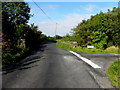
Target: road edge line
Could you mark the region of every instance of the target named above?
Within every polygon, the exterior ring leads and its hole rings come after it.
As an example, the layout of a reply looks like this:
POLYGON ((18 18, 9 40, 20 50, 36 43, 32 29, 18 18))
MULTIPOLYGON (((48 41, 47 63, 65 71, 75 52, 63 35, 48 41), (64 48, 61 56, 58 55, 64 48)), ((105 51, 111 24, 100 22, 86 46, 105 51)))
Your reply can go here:
MULTIPOLYGON (((88 72, 91 76, 96 82, 100 88, 105 89, 109 88, 107 87, 101 83, 99 81, 97 77, 96 78, 96 74, 95 76, 94 73, 92 71, 88 71, 88 72)), ((76 53, 77 52, 69 51, 71 53, 75 55, 76 56, 81 59, 80 57, 82 57, 81 55, 76 53)), ((99 72, 100 74, 99 70, 101 67, 97 69, 95 68, 93 68, 95 67, 91 65, 86 62, 89 66, 90 65, 93 69, 94 70, 96 71, 94 72, 99 72)), ((99 77, 104 78, 108 80, 109 81, 107 77, 105 76, 101 76, 99 77)), ((109 83, 110 87, 109 85, 110 88, 115 88, 110 84, 109 83)), ((90 59, 85 58, 88 60, 90 59)), ((83 59, 82 60, 85 62, 83 59)), ((85 57, 83 57, 83 58, 84 58, 85 57)), ((96 63, 96 65, 97 65, 97 64, 96 63)))
POLYGON ((101 67, 94 63, 90 60, 84 57, 83 57, 75 52, 73 51, 68 51, 73 54, 84 61, 85 62, 94 68, 101 68, 101 67))
POLYGON ((93 73, 92 71, 88 71, 88 72, 91 76, 91 78, 92 76, 94 80, 95 80, 99 87, 104 89, 104 88, 99 82, 97 79, 97 78, 93 73))

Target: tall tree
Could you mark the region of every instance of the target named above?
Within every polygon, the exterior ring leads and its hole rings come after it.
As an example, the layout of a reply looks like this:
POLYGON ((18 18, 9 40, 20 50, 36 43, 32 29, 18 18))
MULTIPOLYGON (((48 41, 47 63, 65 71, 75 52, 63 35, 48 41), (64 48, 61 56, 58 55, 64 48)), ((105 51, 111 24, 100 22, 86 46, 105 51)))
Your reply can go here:
MULTIPOLYGON (((13 43, 16 44, 18 39, 20 39, 17 37, 17 33, 18 34, 16 30, 17 30, 18 26, 18 25, 25 24, 27 23, 30 17, 30 8, 29 8, 27 3, 23 2, 3 2, 2 5, 2 23, 3 27, 2 28, 4 36, 3 37, 6 41, 13 44, 13 43)), ((20 29, 20 26, 19 27, 20 29)))

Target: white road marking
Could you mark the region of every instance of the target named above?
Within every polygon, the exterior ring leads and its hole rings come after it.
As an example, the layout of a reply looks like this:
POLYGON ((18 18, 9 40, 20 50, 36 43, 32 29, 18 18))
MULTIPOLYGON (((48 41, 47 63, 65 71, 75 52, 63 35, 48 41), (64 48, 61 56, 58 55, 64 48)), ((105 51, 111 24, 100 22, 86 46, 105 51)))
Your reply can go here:
POLYGON ((68 51, 71 53, 75 55, 81 59, 88 64, 94 68, 101 68, 101 67, 94 63, 90 60, 84 57, 83 57, 75 52, 71 51, 68 51))

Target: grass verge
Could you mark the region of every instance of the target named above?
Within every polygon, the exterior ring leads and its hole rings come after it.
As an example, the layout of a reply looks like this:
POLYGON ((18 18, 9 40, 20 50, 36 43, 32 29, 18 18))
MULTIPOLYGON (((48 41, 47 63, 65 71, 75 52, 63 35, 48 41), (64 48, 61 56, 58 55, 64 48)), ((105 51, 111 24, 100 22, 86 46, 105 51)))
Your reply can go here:
POLYGON ((118 53, 118 49, 113 48, 104 50, 100 49, 96 49, 94 48, 92 49, 79 47, 79 46, 74 48, 72 45, 63 43, 61 42, 57 42, 56 45, 57 46, 62 49, 65 50, 69 50, 79 52, 88 53, 99 54, 103 54, 114 53, 118 53))
POLYGON ((107 75, 112 83, 113 87, 114 86, 120 90, 120 59, 119 59, 115 61, 108 67, 107 74, 107 75))

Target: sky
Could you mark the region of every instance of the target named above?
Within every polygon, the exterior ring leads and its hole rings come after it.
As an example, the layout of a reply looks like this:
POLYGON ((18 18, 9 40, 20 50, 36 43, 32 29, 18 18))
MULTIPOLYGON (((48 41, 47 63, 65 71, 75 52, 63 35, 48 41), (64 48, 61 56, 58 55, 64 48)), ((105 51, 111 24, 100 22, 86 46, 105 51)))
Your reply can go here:
POLYGON ((89 19, 91 15, 93 15, 97 14, 101 11, 103 12, 107 12, 108 9, 112 10, 113 7, 118 7, 118 2, 36 2, 38 6, 36 6, 36 4, 35 3, 31 1, 32 2, 27 2, 31 10, 30 14, 34 16, 30 18, 29 23, 29 24, 33 23, 38 26, 39 30, 43 32, 43 34, 47 35, 48 36, 54 36, 56 31, 57 36, 58 35, 59 35, 63 36, 67 34, 71 34, 71 29, 76 27, 81 21, 85 19, 85 20, 89 19), (41 7, 43 11, 47 14, 47 16, 42 12, 40 8, 37 7, 41 7), (50 18, 50 19, 48 18, 49 16, 50 18), (57 22, 57 26, 56 24, 57 22))

